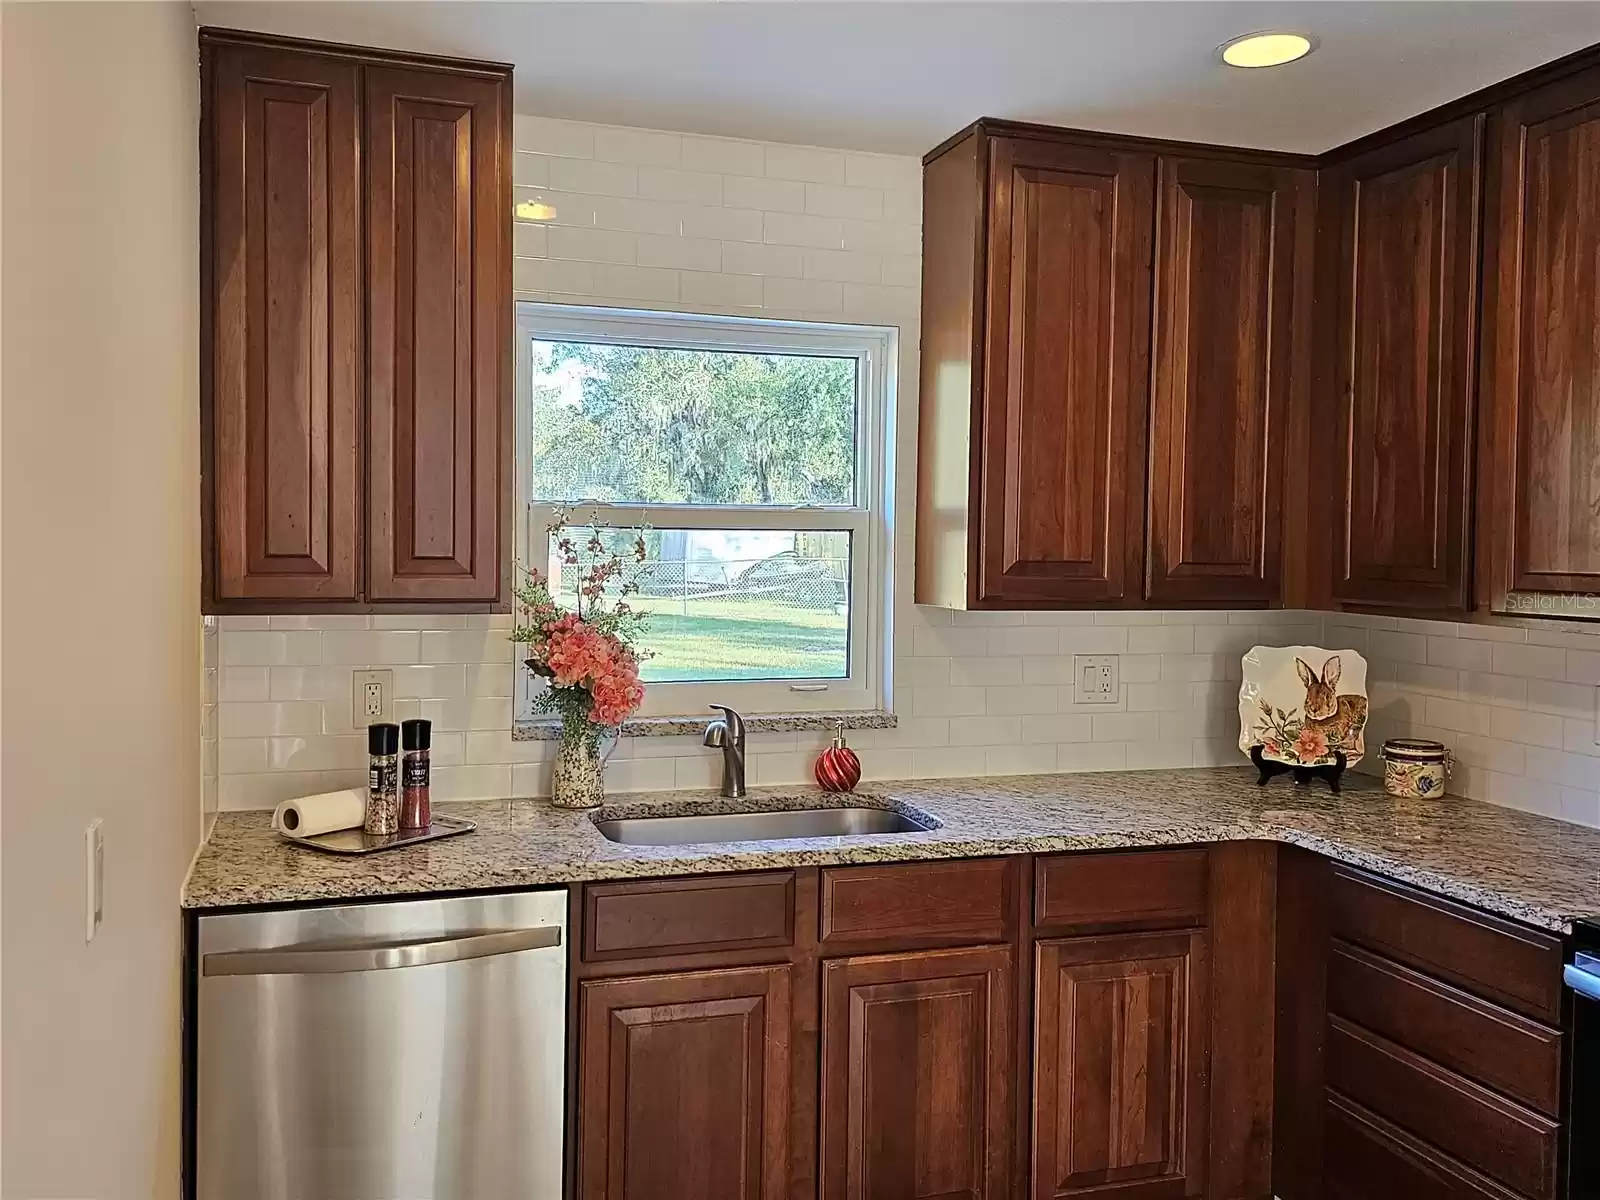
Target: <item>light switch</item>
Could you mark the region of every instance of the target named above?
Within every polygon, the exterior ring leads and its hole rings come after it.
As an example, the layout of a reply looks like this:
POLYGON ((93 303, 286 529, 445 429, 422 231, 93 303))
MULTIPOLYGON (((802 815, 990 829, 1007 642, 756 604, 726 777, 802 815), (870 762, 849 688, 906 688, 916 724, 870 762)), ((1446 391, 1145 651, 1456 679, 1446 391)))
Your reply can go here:
POLYGON ((85 829, 86 900, 85 925, 86 942, 92 941, 103 919, 104 840, 101 820, 97 818, 85 829))

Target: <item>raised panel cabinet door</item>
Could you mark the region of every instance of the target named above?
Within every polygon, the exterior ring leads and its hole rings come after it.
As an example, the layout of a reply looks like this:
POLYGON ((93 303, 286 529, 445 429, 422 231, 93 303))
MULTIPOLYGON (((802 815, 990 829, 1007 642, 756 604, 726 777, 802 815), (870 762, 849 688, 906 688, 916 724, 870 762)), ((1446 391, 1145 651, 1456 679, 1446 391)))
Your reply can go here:
POLYGON ((359 592, 361 340, 358 136, 359 67, 335 57, 203 42, 202 47, 205 98, 202 204, 203 298, 202 401, 206 590, 208 603, 244 600, 355 600, 359 592))
POLYGON ((1013 967, 1010 948, 1001 946, 850 958, 824 963, 822 990, 822 1086, 820 1132, 821 1197, 825 1200, 996 1200, 1007 1195, 1012 1152, 1013 967))
POLYGON ((580 983, 578 1006, 577 1196, 582 1200, 779 1200, 786 1195, 790 1098, 791 967, 770 966, 621 978, 580 983))
POLYGON ((1341 602, 1447 610, 1471 610, 1471 537, 1482 115, 1475 115, 1405 138, 1342 164, 1326 177, 1324 195, 1339 225, 1335 373, 1339 443, 1323 450, 1338 486, 1332 593, 1341 602))
POLYGON ((1220 161, 1163 157, 1159 163, 1151 459, 1146 597, 1154 602, 1209 602, 1270 603, 1279 596, 1286 411, 1291 378, 1291 322, 1297 225, 1310 218, 1310 172, 1220 161))
POLYGON ((1600 592, 1600 115, 1600 70, 1591 69, 1518 97, 1491 114, 1491 216, 1485 228, 1486 343, 1484 460, 1492 469, 1492 490, 1484 510, 1490 526, 1488 592, 1492 608, 1508 609, 1507 592, 1600 592))
POLYGON ((1154 157, 1026 139, 996 138, 992 143, 985 393, 982 421, 982 513, 979 532, 979 601, 1002 604, 1085 603, 1137 599, 1144 548, 1143 506, 1148 398, 1149 307, 1154 157))
POLYGON ((1085 1195, 1151 1200, 1204 1195, 1207 1054, 1207 954, 1204 933, 1194 932, 1039 941, 1036 945, 1033 1130, 1033 1198, 1039 1200, 1085 1195))
POLYGON ((366 70, 365 100, 369 314, 369 439, 368 594, 372 600, 497 601, 510 552, 507 465, 512 433, 509 122, 508 81, 427 71, 372 67, 366 70))

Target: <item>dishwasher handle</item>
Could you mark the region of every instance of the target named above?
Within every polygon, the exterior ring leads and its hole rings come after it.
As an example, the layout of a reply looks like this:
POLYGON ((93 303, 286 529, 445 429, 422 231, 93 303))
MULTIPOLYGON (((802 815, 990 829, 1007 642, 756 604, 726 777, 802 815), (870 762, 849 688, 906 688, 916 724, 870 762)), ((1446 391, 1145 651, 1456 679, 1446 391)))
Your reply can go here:
POLYGON ((1600 956, 1586 953, 1575 954, 1574 962, 1564 967, 1564 979, 1568 987, 1580 996, 1593 1001, 1600 1001, 1600 956))
POLYGON ((207 976, 236 975, 299 975, 375 971, 463 961, 535 949, 559 947, 563 939, 560 926, 548 926, 487 932, 439 940, 348 947, 267 949, 208 953, 202 957, 202 973, 207 976))

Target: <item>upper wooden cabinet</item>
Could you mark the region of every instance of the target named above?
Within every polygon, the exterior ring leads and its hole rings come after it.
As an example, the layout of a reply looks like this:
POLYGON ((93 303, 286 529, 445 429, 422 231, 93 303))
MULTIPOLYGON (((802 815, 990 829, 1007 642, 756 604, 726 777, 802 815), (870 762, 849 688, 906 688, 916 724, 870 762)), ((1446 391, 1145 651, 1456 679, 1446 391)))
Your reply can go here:
POLYGON ((1335 413, 1336 443, 1314 448, 1336 489, 1332 595, 1341 602, 1438 610, 1470 610, 1472 482, 1482 117, 1479 113, 1389 143, 1338 164, 1321 181, 1327 235, 1336 240, 1337 277, 1322 282, 1335 303, 1334 361, 1325 373, 1335 413))
POLYGON ((1486 589, 1491 608, 1504 611, 1510 591, 1592 593, 1600 590, 1600 367, 1600 217, 1596 183, 1600 176, 1600 68, 1592 68, 1513 98, 1490 116, 1489 211, 1485 239, 1485 316, 1483 372, 1486 589))
POLYGON ((1146 598, 1160 604, 1195 602, 1268 604, 1279 598, 1284 454, 1290 388, 1295 381, 1293 324, 1297 316, 1294 287, 1298 238, 1310 234, 1314 200, 1312 172, 1209 159, 1163 157, 1159 164, 1159 223, 1156 252, 1152 430, 1146 598))
POLYGON ((1137 592, 1143 553, 1143 481, 1154 160, 1151 156, 1000 137, 991 141, 988 308, 984 345, 978 598, 1002 601, 1115 601, 1137 592))
POLYGON ((1283 457, 1296 342, 1292 339, 1299 237, 1310 231, 1313 176, 1293 157, 1173 145, 984 121, 930 157, 925 168, 923 327, 916 601, 961 609, 1275 603, 1280 597, 1283 457))
POLYGON ((205 605, 212 612, 453 604, 487 609, 503 602, 509 552, 511 393, 510 70, 206 30, 201 33, 203 92, 202 171, 202 418, 205 605))
POLYGON ((365 298, 361 278, 359 145, 360 67, 340 59, 259 47, 206 42, 207 102, 203 198, 208 286, 202 302, 209 352, 203 357, 205 414, 209 418, 207 492, 210 533, 209 591, 216 599, 357 600, 360 588, 362 346, 365 298))

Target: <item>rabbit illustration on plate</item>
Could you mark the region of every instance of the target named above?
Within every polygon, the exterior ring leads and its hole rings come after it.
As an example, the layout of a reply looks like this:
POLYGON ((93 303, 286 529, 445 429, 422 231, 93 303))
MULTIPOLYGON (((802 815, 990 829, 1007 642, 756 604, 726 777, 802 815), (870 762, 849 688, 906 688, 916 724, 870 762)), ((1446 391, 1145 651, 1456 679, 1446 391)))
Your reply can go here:
POLYGON ((1303 730, 1311 730, 1322 734, 1329 752, 1354 744, 1367 720, 1368 700, 1365 695, 1338 694, 1337 686, 1342 674, 1341 656, 1335 653, 1326 660, 1319 675, 1300 657, 1295 660, 1296 670, 1305 687, 1303 730))
POLYGON ((1240 697, 1240 749, 1248 755, 1257 746, 1263 758, 1296 766, 1317 766, 1335 763, 1342 754, 1347 766, 1354 765, 1364 754, 1364 728, 1368 718, 1365 659, 1355 650, 1331 651, 1314 646, 1255 647, 1244 656, 1240 697))

